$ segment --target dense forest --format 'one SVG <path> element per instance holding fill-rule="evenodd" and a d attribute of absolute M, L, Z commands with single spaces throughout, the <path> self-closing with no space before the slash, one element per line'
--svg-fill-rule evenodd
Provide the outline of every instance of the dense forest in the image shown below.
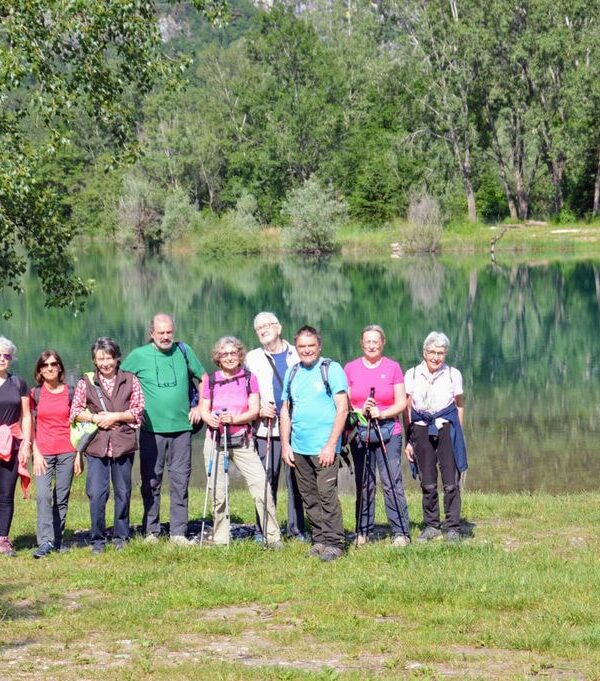
<path fill-rule="evenodd" d="M 411 196 L 425 190 L 440 202 L 446 216 L 473 220 L 521 219 L 550 216 L 567 221 L 598 213 L 600 196 L 600 153 L 599 2 L 593 1 L 536 0 L 520 2 L 459 0 L 370 3 L 314 0 L 300 12 L 278 2 L 269 13 L 237 0 L 231 3 L 229 25 L 214 29 L 183 3 L 162 18 L 165 49 L 193 56 L 188 87 L 177 92 L 155 91 L 144 104 L 138 133 L 144 156 L 136 166 L 112 178 L 109 192 L 101 160 L 103 150 L 82 130 L 86 142 L 70 160 L 79 190 L 72 200 L 78 219 L 90 226 L 128 232 L 148 241 L 166 239 L 182 230 L 197 212 L 221 214 L 235 210 L 262 223 L 281 223 L 286 195 L 313 176 L 345 200 L 351 219 L 374 225 L 405 215 Z"/>
<path fill-rule="evenodd" d="M 262 226 L 350 220 L 373 228 L 406 216 L 416 197 L 431 197 L 443 220 L 493 221 L 548 217 L 563 223 L 600 213 L 600 0 L 415 0 L 276 2 L 268 11 L 243 0 L 157 4 L 141 0 L 92 10 L 64 1 L 50 2 L 44 20 L 32 18 L 28 4 L 2 13 L 0 93 L 7 106 L 0 116 L 0 140 L 5 164 L 0 176 L 0 228 L 5 257 L 19 240 L 40 259 L 62 261 L 62 252 L 53 257 L 52 244 L 69 242 L 78 231 L 153 250 L 185 233 L 216 231 L 221 239 L 233 234 L 251 241 Z M 86 286 L 64 269 L 46 288 L 56 287 L 55 303 L 85 294 Z M 16 280 L 24 266 L 2 270 L 3 284 Z"/>

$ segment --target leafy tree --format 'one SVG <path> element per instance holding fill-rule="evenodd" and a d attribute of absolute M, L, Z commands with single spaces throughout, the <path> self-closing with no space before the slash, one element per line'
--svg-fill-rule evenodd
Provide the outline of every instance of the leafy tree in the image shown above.
<path fill-rule="evenodd" d="M 37 269 L 48 305 L 69 306 L 78 311 L 92 287 L 74 274 L 72 258 L 67 250 L 75 232 L 67 219 L 59 192 L 42 176 L 41 169 L 61 148 L 69 144 L 74 119 L 79 116 L 89 118 L 101 136 L 109 140 L 116 153 L 111 165 L 136 154 L 135 127 L 138 98 L 151 90 L 159 80 L 174 80 L 184 65 L 162 55 L 155 3 L 151 0 L 131 0 L 127 2 L 85 3 L 80 0 L 15 0 L 0 3 L 0 149 L 3 161 L 0 171 L 0 289 L 8 285 L 18 291 L 28 257 Z M 216 17 L 224 15 L 221 0 L 193 0 L 193 4 Z"/>

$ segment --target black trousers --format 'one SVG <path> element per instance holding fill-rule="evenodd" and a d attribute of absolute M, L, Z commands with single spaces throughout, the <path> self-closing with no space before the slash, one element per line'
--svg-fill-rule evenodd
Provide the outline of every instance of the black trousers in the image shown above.
<path fill-rule="evenodd" d="M 12 521 L 14 510 L 14 500 L 15 492 L 18 476 L 18 451 L 20 442 L 15 439 L 13 443 L 13 448 L 10 459 L 6 461 L 0 459 L 0 536 L 8 536 Z"/>
<path fill-rule="evenodd" d="M 423 514 L 425 525 L 440 529 L 440 517 L 438 487 L 438 466 L 441 477 L 444 493 L 444 509 L 447 529 L 459 529 L 461 501 L 459 481 L 459 473 L 455 464 L 451 436 L 451 425 L 447 423 L 440 429 L 437 437 L 429 436 L 427 426 L 421 425 L 413 425 L 413 444 L 421 481 Z"/>

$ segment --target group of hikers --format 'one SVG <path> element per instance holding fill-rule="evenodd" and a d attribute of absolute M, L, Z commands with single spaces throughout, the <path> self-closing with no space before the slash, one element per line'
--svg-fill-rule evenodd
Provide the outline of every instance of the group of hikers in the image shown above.
<path fill-rule="evenodd" d="M 120 347 L 111 337 L 99 337 L 90 348 L 94 370 L 83 375 L 74 389 L 65 383 L 66 370 L 59 354 L 50 349 L 41 352 L 34 369 L 35 386 L 29 390 L 24 379 L 9 372 L 17 351 L 13 342 L 0 335 L 0 554 L 16 555 L 9 537 L 17 479 L 27 485 L 28 463 L 32 457 L 37 491 L 37 559 L 64 549 L 63 537 L 72 478 L 87 468 L 86 487 L 90 510 L 90 543 L 93 554 L 103 553 L 107 543 L 105 516 L 111 481 L 114 499 L 113 546 L 121 551 L 131 537 L 130 506 L 134 454 L 139 446 L 144 542 L 158 542 L 161 531 L 160 512 L 163 472 L 167 467 L 169 484 L 169 540 L 185 547 L 197 544 L 229 545 L 231 534 L 229 506 L 229 468 L 234 463 L 247 485 L 256 507 L 256 539 L 275 551 L 283 547 L 282 534 L 275 510 L 282 463 L 288 492 L 286 537 L 311 543 L 309 554 L 327 562 L 343 556 L 345 537 L 338 491 L 338 472 L 343 444 L 352 454 L 356 483 L 356 546 L 365 545 L 374 534 L 376 477 L 379 472 L 393 547 L 407 547 L 411 541 L 410 523 L 401 470 L 402 443 L 413 473 L 421 482 L 424 529 L 416 538 L 417 542 L 443 538 L 438 492 L 438 468 L 444 491 L 445 535 L 448 542 L 460 541 L 460 477 L 468 465 L 462 427 L 464 411 L 462 374 L 445 362 L 450 340 L 441 332 L 431 332 L 423 342 L 423 361 L 404 374 L 398 362 L 384 356 L 385 334 L 379 325 L 366 326 L 359 337 L 362 355 L 344 365 L 323 357 L 320 331 L 306 324 L 297 330 L 293 344 L 283 339 L 281 323 L 272 312 L 259 312 L 253 322 L 260 345 L 247 353 L 242 341 L 227 335 L 216 341 L 210 356 L 217 370 L 209 376 L 191 346 L 175 340 L 175 322 L 169 314 L 156 313 L 149 324 L 149 341 L 131 351 L 122 362 Z M 204 455 L 206 478 L 202 528 L 198 537 L 188 538 L 188 491 L 192 465 L 192 433 L 206 424 Z M 212 534 L 204 527 L 210 499 L 212 510 Z"/>

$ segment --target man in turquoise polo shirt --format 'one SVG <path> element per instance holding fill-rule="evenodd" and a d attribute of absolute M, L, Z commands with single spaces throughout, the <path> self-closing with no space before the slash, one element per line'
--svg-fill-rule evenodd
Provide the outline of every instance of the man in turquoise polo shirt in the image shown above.
<path fill-rule="evenodd" d="M 152 541 L 157 539 L 160 532 L 160 498 L 163 474 L 166 463 L 169 475 L 170 513 L 170 537 L 173 542 L 184 545 L 188 543 L 186 536 L 188 527 L 188 489 L 191 470 L 191 440 L 193 425 L 201 420 L 199 407 L 191 408 L 189 393 L 190 375 L 202 381 L 206 371 L 189 345 L 183 344 L 185 355 L 178 343 L 174 343 L 175 325 L 172 317 L 161 312 L 153 317 L 149 328 L 150 342 L 133 350 L 122 363 L 122 369 L 134 373 L 139 379 L 145 398 L 144 420 L 140 433 L 140 456 L 141 490 L 144 508 L 142 528 L 147 540 Z"/>
<path fill-rule="evenodd" d="M 313 544 L 310 554 L 327 562 L 343 556 L 344 536 L 341 508 L 337 491 L 337 479 L 341 438 L 347 415 L 347 381 L 341 365 L 336 362 L 329 362 L 326 377 L 322 366 L 320 333 L 312 326 L 302 326 L 295 335 L 295 344 L 300 360 L 299 364 L 289 368 L 285 375 L 280 416 L 280 425 L 282 456 L 285 463 L 295 468 L 298 485 L 307 515 L 312 528 Z"/>

